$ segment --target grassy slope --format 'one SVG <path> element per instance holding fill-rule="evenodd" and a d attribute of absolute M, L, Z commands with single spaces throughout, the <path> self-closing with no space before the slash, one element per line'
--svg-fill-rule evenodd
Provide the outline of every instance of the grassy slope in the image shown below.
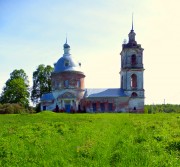
<path fill-rule="evenodd" d="M 152 115 L 126 114 L 60 114 L 46 112 L 32 115 L 0 115 L 0 166 L 30 166 L 66 166 L 64 167 L 73 166 L 101 166 L 120 166 L 124 167 L 139 166 L 145 167 L 146 166 L 171 166 L 176 167 L 180 166 L 180 115 L 176 114 L 156 114 Z"/>

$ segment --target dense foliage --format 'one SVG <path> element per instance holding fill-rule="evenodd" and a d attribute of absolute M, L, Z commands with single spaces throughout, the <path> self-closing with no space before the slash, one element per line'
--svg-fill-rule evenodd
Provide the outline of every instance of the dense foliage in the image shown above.
<path fill-rule="evenodd" d="M 163 105 L 165 104 L 158 104 L 156 105 L 145 105 L 145 113 L 180 113 L 180 105 L 168 104 Z"/>
<path fill-rule="evenodd" d="M 118 166 L 119 167 L 151 167 L 159 166 L 168 167 L 179 167 L 180 161 L 180 115 L 178 114 L 96 114 L 59 114 L 51 112 L 41 112 L 41 113 L 29 115 L 0 115 L 0 166 L 27 166 L 31 167 L 48 166 L 58 166 L 65 167 L 69 166 L 76 167 L 80 166 L 85 167 L 95 166 L 104 167 Z"/>
<path fill-rule="evenodd" d="M 39 65 L 37 69 L 33 73 L 33 85 L 31 94 L 31 98 L 32 102 L 36 104 L 39 103 L 40 97 L 41 97 L 43 93 L 47 93 L 51 91 L 51 74 L 53 70 L 53 68 L 49 65 L 46 66 L 42 64 L 40 65 Z"/>
<path fill-rule="evenodd" d="M 30 97 L 29 90 L 29 83 L 28 78 L 24 70 L 20 69 L 21 70 L 15 70 L 10 74 L 10 78 L 7 81 L 4 88 L 0 98 L 0 102 L 3 104 L 8 103 L 18 103 L 25 107 L 28 107 L 29 105 L 29 95 Z"/>
<path fill-rule="evenodd" d="M 4 104 L 0 104 L 0 114 L 18 114 L 31 113 L 35 113 L 35 110 L 31 107 L 27 107 L 25 108 L 19 104 L 15 103 L 9 104 L 11 103 L 8 103 Z"/>

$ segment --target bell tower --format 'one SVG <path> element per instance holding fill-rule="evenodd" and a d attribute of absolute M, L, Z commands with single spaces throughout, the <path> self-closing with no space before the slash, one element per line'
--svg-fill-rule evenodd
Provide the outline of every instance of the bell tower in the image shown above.
<path fill-rule="evenodd" d="M 143 112 L 144 110 L 144 87 L 143 85 L 144 81 L 143 72 L 144 74 L 143 59 L 143 49 L 140 44 L 137 44 L 135 37 L 136 35 L 133 28 L 133 20 L 132 22 L 132 28 L 129 34 L 128 35 L 129 38 L 128 43 L 123 44 L 122 46 L 122 50 L 120 54 L 121 56 L 121 69 L 120 73 L 121 81 L 121 87 L 124 91 L 126 95 L 130 97 L 129 104 L 129 111 L 132 112 Z"/>

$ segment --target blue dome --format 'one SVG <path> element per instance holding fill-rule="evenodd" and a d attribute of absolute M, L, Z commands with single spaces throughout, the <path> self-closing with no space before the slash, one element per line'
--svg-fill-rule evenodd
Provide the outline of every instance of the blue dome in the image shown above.
<path fill-rule="evenodd" d="M 81 72 L 81 68 L 80 70 L 81 65 L 80 63 L 76 63 L 76 61 L 70 56 L 64 56 L 60 58 L 54 66 L 55 66 L 54 68 L 54 72 L 61 72 L 70 71 Z"/>

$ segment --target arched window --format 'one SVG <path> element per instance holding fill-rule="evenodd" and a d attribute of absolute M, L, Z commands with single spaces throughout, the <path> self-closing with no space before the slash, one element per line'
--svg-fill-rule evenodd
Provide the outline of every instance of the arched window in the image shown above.
<path fill-rule="evenodd" d="M 137 97 L 137 93 L 135 92 L 134 91 L 131 95 L 131 97 Z"/>
<path fill-rule="evenodd" d="M 77 87 L 80 88 L 81 86 L 80 80 L 78 80 L 77 83 Z"/>
<path fill-rule="evenodd" d="M 69 61 L 67 60 L 64 61 L 64 66 L 67 67 L 70 65 Z"/>
<path fill-rule="evenodd" d="M 131 63 L 132 65 L 136 65 L 137 61 L 136 63 L 137 59 L 136 61 L 136 55 L 134 53 L 131 57 Z"/>
<path fill-rule="evenodd" d="M 59 83 L 58 86 L 58 88 L 61 88 L 61 83 Z"/>
<path fill-rule="evenodd" d="M 132 74 L 131 77 L 131 88 L 137 88 L 137 75 L 136 74 Z"/>
<path fill-rule="evenodd" d="M 69 86 L 69 81 L 67 80 L 64 81 L 64 85 L 67 89 Z"/>

